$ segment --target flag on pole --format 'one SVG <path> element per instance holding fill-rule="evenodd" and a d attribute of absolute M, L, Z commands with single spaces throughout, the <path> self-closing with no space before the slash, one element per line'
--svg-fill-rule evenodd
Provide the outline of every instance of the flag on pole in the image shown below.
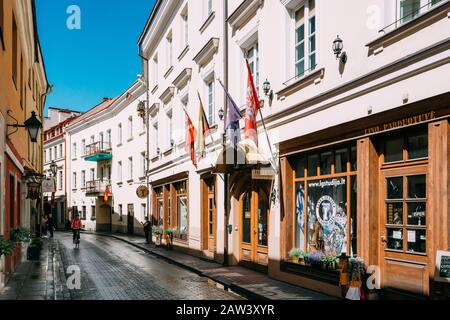
<path fill-rule="evenodd" d="M 112 186 L 108 185 L 106 187 L 104 198 L 104 204 L 106 205 L 108 200 L 111 193 L 111 187 Z"/>
<path fill-rule="evenodd" d="M 196 134 L 196 130 L 189 116 L 185 109 L 185 111 L 187 118 L 188 123 L 186 135 L 185 149 L 188 154 L 190 154 L 190 156 L 191 160 L 195 167 L 197 167 L 197 164 L 195 154 L 195 146 Z"/>
<path fill-rule="evenodd" d="M 257 127 L 256 118 L 258 113 L 261 106 L 253 79 L 249 64 L 246 58 L 246 63 L 248 72 L 247 95 L 247 107 L 245 117 L 245 128 L 244 132 L 245 138 L 249 138 L 253 140 L 257 147 L 258 143 Z"/>
<path fill-rule="evenodd" d="M 206 153 L 205 140 L 205 139 L 210 133 L 210 127 L 206 116 L 201 98 L 199 92 L 198 93 L 197 91 L 200 104 L 199 109 L 199 125 L 198 123 L 199 131 L 197 137 L 197 148 L 198 158 L 199 160 L 204 158 Z"/>
<path fill-rule="evenodd" d="M 232 147 L 236 150 L 237 146 L 241 139 L 239 122 L 242 117 L 238 107 L 233 99 L 230 94 L 229 94 L 220 80 L 218 80 L 225 92 L 227 97 L 227 112 L 225 120 L 225 127 L 227 132 L 227 136 L 230 140 Z"/>

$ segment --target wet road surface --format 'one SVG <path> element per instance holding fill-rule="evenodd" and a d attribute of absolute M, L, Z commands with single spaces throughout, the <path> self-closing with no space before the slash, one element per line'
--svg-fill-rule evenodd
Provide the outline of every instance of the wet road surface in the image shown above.
<path fill-rule="evenodd" d="M 62 263 L 65 271 L 70 266 L 79 266 L 81 273 L 81 290 L 74 289 L 69 290 L 71 299 L 76 300 L 176 300 L 226 300 L 243 299 L 238 296 L 209 284 L 206 279 L 170 263 L 159 259 L 132 246 L 115 239 L 89 234 L 81 234 L 81 240 L 80 249 L 74 249 L 71 234 L 61 234 L 54 235 L 58 245 Z"/>

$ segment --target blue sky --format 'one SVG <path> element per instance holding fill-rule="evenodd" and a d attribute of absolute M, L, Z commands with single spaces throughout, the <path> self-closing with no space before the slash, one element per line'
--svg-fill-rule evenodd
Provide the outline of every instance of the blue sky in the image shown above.
<path fill-rule="evenodd" d="M 67 108 L 81 111 L 85 111 L 100 102 L 103 97 L 115 97 L 125 91 L 136 79 L 136 75 L 142 72 L 140 59 L 138 55 L 137 42 L 156 0 L 36 0 L 37 8 L 38 29 L 49 83 L 54 85 L 54 93 L 47 98 L 46 109 L 50 107 Z M 81 30 L 69 30 L 66 23 L 71 14 L 66 13 L 70 5 L 75 5 L 79 7 L 81 12 Z"/>

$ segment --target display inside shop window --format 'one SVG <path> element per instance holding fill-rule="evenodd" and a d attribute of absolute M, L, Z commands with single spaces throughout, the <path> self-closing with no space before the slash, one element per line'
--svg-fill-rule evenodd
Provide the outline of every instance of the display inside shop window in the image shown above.
<path fill-rule="evenodd" d="M 408 244 L 408 248 L 406 249 L 410 252 L 417 253 L 426 253 L 426 230 L 424 229 L 408 229 L 407 232 L 408 239 L 407 240 Z"/>

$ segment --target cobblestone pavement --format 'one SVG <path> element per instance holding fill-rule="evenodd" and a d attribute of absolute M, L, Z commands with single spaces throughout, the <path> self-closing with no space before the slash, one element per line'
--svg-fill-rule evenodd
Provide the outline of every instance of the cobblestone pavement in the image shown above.
<path fill-rule="evenodd" d="M 64 292 L 66 280 L 62 278 L 57 287 L 58 296 L 63 299 L 70 298 L 74 300 L 174 300 L 178 299 L 187 300 L 226 300 L 243 299 L 236 295 L 210 285 L 206 279 L 172 264 L 152 256 L 130 245 L 114 239 L 95 235 L 82 234 L 80 249 L 74 249 L 71 235 L 62 233 L 56 235 L 57 251 L 56 256 L 61 256 L 61 264 L 58 273 L 64 278 L 64 271 L 70 266 L 79 266 L 81 273 L 81 289 L 68 290 L 68 295 Z"/>

